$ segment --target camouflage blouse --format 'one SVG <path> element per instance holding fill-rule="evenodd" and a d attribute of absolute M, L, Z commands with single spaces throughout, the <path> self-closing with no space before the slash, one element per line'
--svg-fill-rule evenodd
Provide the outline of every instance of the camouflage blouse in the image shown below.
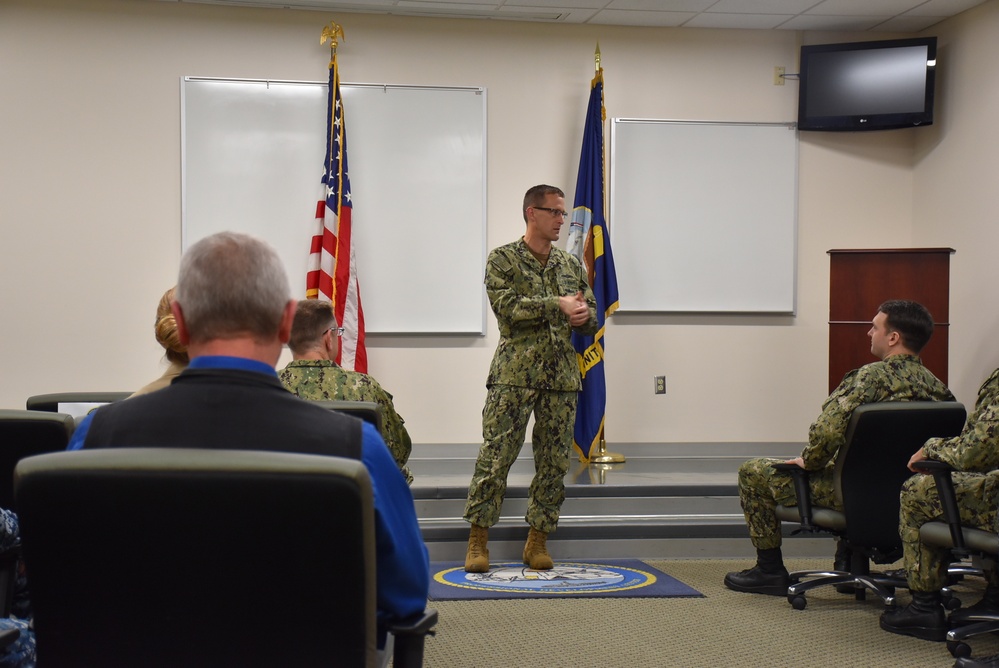
<path fill-rule="evenodd" d="M 840 384 L 824 402 L 821 414 L 811 426 L 809 432 L 809 442 L 802 454 L 806 470 L 818 470 L 831 462 L 844 442 L 846 429 L 854 409 L 864 404 L 892 401 L 955 401 L 954 396 L 945 385 L 923 366 L 918 356 L 906 354 L 892 355 L 882 361 L 871 363 L 848 373 Z"/>
<path fill-rule="evenodd" d="M 988 472 L 999 469 L 999 369 L 996 369 L 984 383 L 979 390 L 977 402 L 960 435 L 954 437 L 929 439 L 922 448 L 927 458 L 947 463 L 959 471 L 972 472 Z"/>
<path fill-rule="evenodd" d="M 594 334 L 597 328 L 596 300 L 588 285 L 584 269 L 577 259 L 563 250 L 553 247 L 545 267 L 532 255 L 524 239 L 494 249 L 488 256 L 485 280 L 486 291 L 498 324 L 500 341 L 494 354 L 487 379 L 487 386 L 499 384 L 558 391 L 577 391 L 581 389 L 581 374 L 570 336 L 572 330 L 567 317 L 559 309 L 559 298 L 582 291 L 590 310 L 590 317 L 587 323 L 575 330 L 583 334 Z"/>
<path fill-rule="evenodd" d="M 344 369 L 329 360 L 294 360 L 277 373 L 284 387 L 301 398 L 309 400 L 330 400 L 375 401 L 382 407 L 382 435 L 389 449 L 408 482 L 412 482 L 412 476 L 406 465 L 412 449 L 412 443 L 403 421 L 394 408 L 391 394 L 385 391 L 374 378 L 362 373 Z"/>

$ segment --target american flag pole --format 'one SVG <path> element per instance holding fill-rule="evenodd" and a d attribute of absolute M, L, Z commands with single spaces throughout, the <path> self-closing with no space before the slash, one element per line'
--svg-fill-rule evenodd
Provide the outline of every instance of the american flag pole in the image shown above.
<path fill-rule="evenodd" d="M 367 373 L 367 363 L 363 312 L 357 276 L 357 266 L 352 231 L 352 202 L 347 161 L 347 139 L 345 129 L 345 115 L 340 90 L 336 47 L 344 35 L 342 27 L 333 22 L 323 30 L 321 44 L 331 39 L 331 52 L 327 124 L 327 139 L 323 178 L 324 194 L 317 206 L 316 216 L 321 230 L 312 240 L 309 272 L 307 278 L 307 297 L 331 301 L 338 324 L 344 329 L 336 362 L 344 368 Z"/>

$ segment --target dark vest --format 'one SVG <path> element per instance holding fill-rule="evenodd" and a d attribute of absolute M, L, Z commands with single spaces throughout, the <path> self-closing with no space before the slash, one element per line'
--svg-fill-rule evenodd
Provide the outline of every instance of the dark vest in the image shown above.
<path fill-rule="evenodd" d="M 319 407 L 286 391 L 277 378 L 256 372 L 228 369 L 187 369 L 167 388 L 102 407 L 94 414 L 84 445 L 86 449 L 109 447 L 176 447 L 278 451 L 343 457 L 360 459 L 362 450 L 362 420 Z"/>

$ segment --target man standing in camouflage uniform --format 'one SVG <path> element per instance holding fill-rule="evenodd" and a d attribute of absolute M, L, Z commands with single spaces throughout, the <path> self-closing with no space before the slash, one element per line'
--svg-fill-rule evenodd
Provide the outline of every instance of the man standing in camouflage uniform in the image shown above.
<path fill-rule="evenodd" d="M 910 464 L 926 459 L 944 462 L 956 470 L 952 475 L 962 524 L 992 532 L 997 531 L 997 505 L 999 501 L 999 368 L 981 385 L 976 405 L 959 436 L 929 439 L 911 458 Z M 946 583 L 950 553 L 948 549 L 920 543 L 919 530 L 923 523 L 941 518 L 943 512 L 932 475 L 915 475 L 904 483 L 900 499 L 900 533 L 903 543 L 904 561 L 912 602 L 905 609 L 891 609 L 882 614 L 880 627 L 890 632 L 943 642 L 948 631 L 940 590 Z M 993 568 L 986 571 L 988 583 L 983 599 L 975 605 L 952 612 L 951 623 L 965 623 L 972 615 L 984 613 L 999 614 L 999 576 Z"/>
<path fill-rule="evenodd" d="M 911 301 L 893 300 L 881 304 L 868 333 L 871 340 L 871 352 L 882 361 L 868 364 L 847 374 L 823 405 L 821 414 L 810 427 L 808 444 L 799 457 L 788 461 L 810 472 L 811 499 L 817 505 L 838 509 L 832 484 L 835 456 L 844 442 L 845 432 L 854 409 L 863 404 L 888 401 L 955 400 L 946 386 L 921 364 L 918 354 L 930 338 L 933 330 L 932 317 L 922 305 Z M 793 482 L 789 474 L 777 472 L 771 465 L 776 459 L 758 458 L 744 463 L 739 470 L 739 492 L 751 539 L 757 551 L 757 564 L 752 569 L 726 574 L 724 581 L 728 588 L 738 591 L 784 596 L 790 583 L 781 552 L 782 537 L 780 523 L 775 514 L 776 505 L 796 505 Z"/>
<path fill-rule="evenodd" d="M 493 250 L 488 256 L 485 283 L 490 303 L 497 320 L 500 338 L 487 378 L 488 393 L 483 413 L 483 440 L 469 489 L 464 519 L 472 525 L 465 564 L 467 572 L 488 572 L 487 529 L 498 521 L 506 489 L 508 472 L 523 446 L 528 420 L 533 412 L 535 421 L 532 439 L 535 467 L 525 519 L 531 527 L 523 555 L 524 563 L 536 571 L 554 566 L 546 546 L 547 534 L 555 530 L 564 496 L 564 477 L 568 471 L 577 396 L 581 388 L 581 375 L 570 337 L 571 330 L 590 335 L 597 331 L 596 304 L 581 263 L 567 252 L 553 246 L 566 219 L 564 193 L 558 188 L 541 184 L 528 190 L 522 204 L 526 230 L 522 239 Z"/>
<path fill-rule="evenodd" d="M 303 300 L 298 302 L 289 343 L 294 360 L 277 374 L 286 389 L 306 400 L 331 400 L 372 401 L 381 405 L 382 423 L 382 435 L 392 455 L 408 483 L 412 483 L 413 477 L 406 464 L 411 453 L 412 443 L 403 421 L 394 408 L 391 394 L 385 391 L 375 379 L 363 373 L 343 369 L 333 361 L 338 353 L 340 330 L 330 303 L 318 300 Z"/>

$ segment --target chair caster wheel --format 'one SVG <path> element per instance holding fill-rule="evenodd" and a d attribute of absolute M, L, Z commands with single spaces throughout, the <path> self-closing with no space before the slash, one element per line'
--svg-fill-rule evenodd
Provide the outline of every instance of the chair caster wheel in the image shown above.
<path fill-rule="evenodd" d="M 956 596 L 951 595 L 951 596 L 944 597 L 943 604 L 946 609 L 952 611 L 956 610 L 960 608 L 962 604 L 961 600 Z"/>
<path fill-rule="evenodd" d="M 958 641 L 947 641 L 947 648 L 953 657 L 958 658 L 965 658 L 971 656 L 971 647 L 966 643 Z"/>
<path fill-rule="evenodd" d="M 796 595 L 788 596 L 788 601 L 794 609 L 798 610 L 802 610 L 806 608 L 807 604 L 807 599 L 802 595 L 798 594 Z"/>

